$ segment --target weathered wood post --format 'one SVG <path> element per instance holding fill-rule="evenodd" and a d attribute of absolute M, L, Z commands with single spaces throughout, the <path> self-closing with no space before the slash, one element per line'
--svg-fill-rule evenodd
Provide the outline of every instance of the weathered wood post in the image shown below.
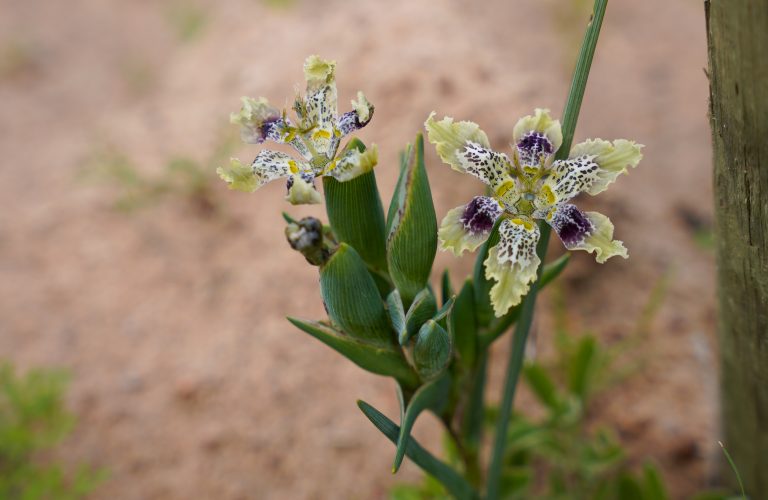
<path fill-rule="evenodd" d="M 714 183 L 717 238 L 717 257 L 719 296 L 719 334 L 721 354 L 721 395 L 724 441 L 740 472 L 749 496 L 754 499 L 768 499 L 768 0 L 707 0 L 705 4 L 708 41 L 711 121 L 714 156 Z M 733 477 L 731 471 L 724 471 L 724 477 Z"/>

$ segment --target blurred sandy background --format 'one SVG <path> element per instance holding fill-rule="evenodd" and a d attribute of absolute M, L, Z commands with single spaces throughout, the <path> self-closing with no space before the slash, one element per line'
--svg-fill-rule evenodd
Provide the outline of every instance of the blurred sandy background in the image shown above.
<path fill-rule="evenodd" d="M 322 317 L 315 269 L 289 250 L 282 237 L 281 209 L 300 216 L 321 212 L 283 203 L 284 187 L 277 182 L 254 195 L 231 192 L 212 175 L 218 158 L 234 154 L 248 160 L 259 148 L 232 143 L 227 113 L 238 108 L 240 95 L 264 95 L 277 105 L 289 104 L 305 57 L 313 53 L 337 60 L 341 109 L 360 88 L 376 106 L 376 116 L 359 137 L 380 146 L 379 184 L 386 203 L 393 189 L 398 151 L 417 133 L 431 110 L 480 123 L 497 149 L 509 142 L 516 119 L 540 106 L 560 114 L 589 2 L 567 0 L 295 1 L 238 0 L 225 2 L 0 0 L 0 357 L 23 367 L 66 366 L 74 377 L 69 400 L 81 423 L 62 451 L 67 459 L 105 467 L 112 475 L 92 498 L 149 499 L 269 499 L 382 498 L 391 484 L 420 477 L 411 463 L 396 477 L 388 472 L 394 449 L 355 408 L 360 397 L 395 415 L 392 382 L 365 373 L 285 322 L 284 316 Z M 585 254 L 576 254 L 562 281 L 574 330 L 592 329 L 608 344 L 629 333 L 659 279 L 671 280 L 648 340 L 636 354 L 644 368 L 603 398 L 593 419 L 614 427 L 638 463 L 650 455 L 661 466 L 677 499 L 707 485 L 717 452 L 713 255 L 705 242 L 712 213 L 704 21 L 700 0 L 613 1 L 609 7 L 575 139 L 629 137 L 647 145 L 642 165 L 598 198 L 580 200 L 581 205 L 610 215 L 632 258 L 598 266 Z M 126 187 L 92 173 L 105 164 L 129 165 L 147 179 L 164 179 L 173 161 L 185 163 L 201 176 L 128 211 L 114 209 Z M 439 216 L 478 193 L 479 185 L 442 165 L 430 149 L 429 170 Z M 545 293 L 535 342 L 546 353 L 551 297 Z M 440 438 L 431 418 L 422 418 L 415 435 L 435 447 Z M 472 265 L 440 254 L 435 269 L 451 266 L 458 280 Z M 494 378 L 500 377 L 506 340 L 500 343 Z"/>

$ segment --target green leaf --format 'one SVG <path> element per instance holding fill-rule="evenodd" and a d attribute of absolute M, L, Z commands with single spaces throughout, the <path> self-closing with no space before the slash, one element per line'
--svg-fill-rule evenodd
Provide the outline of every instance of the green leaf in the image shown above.
<path fill-rule="evenodd" d="M 423 140 L 422 134 L 417 134 L 415 146 L 409 148 L 406 163 L 401 172 L 389 212 L 387 244 L 387 257 L 390 274 L 395 285 L 401 293 L 404 305 L 408 307 L 415 297 L 427 284 L 437 248 L 437 222 L 424 161 Z"/>
<path fill-rule="evenodd" d="M 662 478 L 659 472 L 653 464 L 649 463 L 645 463 L 643 467 L 643 480 L 644 500 L 668 500 L 669 498 Z"/>
<path fill-rule="evenodd" d="M 374 280 L 368 272 L 365 264 L 353 247 L 342 243 L 330 258 L 320 269 L 320 282 L 322 298 L 330 319 L 347 334 L 358 339 L 383 345 L 394 344 L 394 338 L 386 311 L 378 289 Z"/>
<path fill-rule="evenodd" d="M 618 498 L 625 500 L 644 500 L 642 488 L 641 488 L 639 483 L 629 474 L 622 474 L 619 479 L 618 486 Z"/>
<path fill-rule="evenodd" d="M 561 405 L 559 396 L 554 382 L 549 376 L 541 365 L 534 363 L 530 363 L 524 366 L 523 372 L 526 381 L 537 399 L 553 411 L 557 411 Z"/>
<path fill-rule="evenodd" d="M 348 336 L 329 325 L 321 322 L 303 320 L 289 317 L 288 320 L 294 325 L 332 348 L 362 368 L 373 373 L 393 377 L 407 387 L 417 387 L 419 382 L 416 374 L 406 360 L 401 350 L 393 347 L 371 344 Z"/>
<path fill-rule="evenodd" d="M 406 328 L 406 318 L 399 292 L 395 288 L 387 297 L 387 308 L 392 326 L 399 339 Z"/>
<path fill-rule="evenodd" d="M 454 291 L 451 282 L 449 271 L 446 269 L 443 273 L 441 279 L 441 285 L 442 303 L 444 304 L 454 295 Z"/>
<path fill-rule="evenodd" d="M 405 345 L 410 338 L 417 333 L 424 323 L 433 317 L 437 312 L 437 305 L 435 297 L 429 289 L 425 288 L 416 295 L 405 317 L 405 329 L 399 332 L 399 339 L 400 345 Z"/>
<path fill-rule="evenodd" d="M 474 490 L 471 485 L 454 470 L 450 467 L 436 458 L 419 444 L 415 439 L 410 438 L 406 446 L 406 455 L 417 465 L 440 482 L 454 497 L 460 500 L 474 500 L 479 499 L 479 495 Z M 358 401 L 358 406 L 370 421 L 392 442 L 396 444 L 399 434 L 399 427 L 374 407 L 363 401 Z"/>
<path fill-rule="evenodd" d="M 596 339 L 592 336 L 588 335 L 583 337 L 579 340 L 572 358 L 569 362 L 568 371 L 568 385 L 571 392 L 585 402 L 589 394 L 591 387 L 591 382 L 599 361 L 597 350 L 598 348 Z"/>
<path fill-rule="evenodd" d="M 409 402 L 405 410 L 401 423 L 400 431 L 396 445 L 396 453 L 392 469 L 393 473 L 397 472 L 405 455 L 406 450 L 406 446 L 409 440 L 411 430 L 419 414 L 426 409 L 432 409 L 437 415 L 441 412 L 446 404 L 450 387 L 450 378 L 446 373 L 443 376 L 421 386 L 416 392 Z"/>
<path fill-rule="evenodd" d="M 477 353 L 478 343 L 475 310 L 474 289 L 472 281 L 467 279 L 455 300 L 454 305 L 449 318 L 450 326 L 449 331 L 451 332 L 454 345 L 459 355 L 461 363 L 465 366 L 470 367 L 474 365 Z"/>
<path fill-rule="evenodd" d="M 473 274 L 473 280 L 475 296 L 475 305 L 477 321 L 478 326 L 487 327 L 495 317 L 490 300 L 490 290 L 493 285 L 493 281 L 486 278 L 485 273 L 485 261 L 488 255 L 489 249 L 496 245 L 499 240 L 498 228 L 502 220 L 501 216 L 496 221 L 492 229 L 488 239 L 480 248 L 475 262 Z"/>
<path fill-rule="evenodd" d="M 433 320 L 428 320 L 421 328 L 416 336 L 416 340 L 413 351 L 413 360 L 417 371 L 422 380 L 430 380 L 436 378 L 447 368 L 452 356 L 452 349 L 450 336 L 438 323 Z"/>
<path fill-rule="evenodd" d="M 330 224 L 339 240 L 352 246 L 369 266 L 380 271 L 386 271 L 387 267 L 386 255 L 385 222 L 383 209 L 374 172 L 370 171 L 348 181 L 340 182 L 329 176 L 324 176 L 323 180 L 326 208 Z M 350 141 L 346 148 L 357 148 L 360 152 L 365 151 L 365 145 L 357 138 Z"/>
<path fill-rule="evenodd" d="M 539 286 L 539 289 L 542 289 L 560 275 L 567 265 L 570 260 L 570 253 L 564 253 L 560 257 L 544 266 Z"/>

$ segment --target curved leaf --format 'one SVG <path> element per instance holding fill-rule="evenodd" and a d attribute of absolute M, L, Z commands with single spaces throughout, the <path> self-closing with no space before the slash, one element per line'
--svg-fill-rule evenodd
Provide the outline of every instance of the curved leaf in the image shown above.
<path fill-rule="evenodd" d="M 409 307 L 414 298 L 427 284 L 437 248 L 437 222 L 424 161 L 423 138 L 420 133 L 416 139 L 415 146 L 409 148 L 390 207 L 388 216 L 387 257 L 390 275 L 395 285 L 400 292 L 404 305 Z"/>
<path fill-rule="evenodd" d="M 397 348 L 370 344 L 350 337 L 337 330 L 330 325 L 315 321 L 308 321 L 289 317 L 288 320 L 294 325 L 332 348 L 365 370 L 376 374 L 394 377 L 406 387 L 415 387 L 419 384 L 417 375 L 407 362 L 401 350 Z"/>

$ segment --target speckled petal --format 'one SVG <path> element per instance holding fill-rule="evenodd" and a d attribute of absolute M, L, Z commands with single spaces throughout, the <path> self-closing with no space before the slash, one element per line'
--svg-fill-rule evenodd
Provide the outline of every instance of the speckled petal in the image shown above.
<path fill-rule="evenodd" d="M 536 132 L 537 135 L 545 137 L 552 149 L 551 154 L 554 154 L 559 148 L 562 143 L 562 135 L 560 122 L 551 118 L 548 109 L 536 108 L 533 115 L 525 116 L 518 121 L 513 129 L 513 139 L 515 144 L 518 148 L 522 146 L 531 146 L 542 141 L 525 141 L 526 137 L 532 137 L 532 132 Z"/>
<path fill-rule="evenodd" d="M 311 167 L 305 162 L 296 160 L 284 153 L 276 151 L 264 150 L 258 153 L 251 166 L 256 182 L 256 188 L 260 187 L 268 182 L 276 179 L 289 177 L 296 174 L 307 173 L 311 174 Z"/>
<path fill-rule="evenodd" d="M 336 125 L 338 119 L 337 100 L 337 92 L 335 78 L 335 61 L 321 59 L 317 56 L 309 56 L 305 62 L 304 69 L 306 81 L 306 93 L 304 97 L 298 96 L 295 101 L 294 108 L 301 121 L 302 132 L 318 154 L 330 157 L 339 141 L 334 141 Z"/>
<path fill-rule="evenodd" d="M 581 156 L 573 159 L 555 161 L 552 166 L 550 175 L 545 180 L 538 198 L 544 197 L 551 201 L 550 205 L 565 203 L 580 193 L 589 189 L 599 179 L 599 165 L 592 160 L 593 156 Z M 537 206 L 546 200 L 541 199 L 537 201 Z"/>
<path fill-rule="evenodd" d="M 491 289 L 490 296 L 495 315 L 499 317 L 503 315 L 513 306 L 519 304 L 537 275 L 537 270 L 541 262 L 536 252 L 536 248 L 540 235 L 538 227 L 531 219 L 505 219 L 499 227 L 500 242 L 489 250 L 488 257 L 485 262 L 486 270 L 486 278 L 497 281 Z"/>
<path fill-rule="evenodd" d="M 637 166 L 642 158 L 641 148 L 644 146 L 622 138 L 611 142 L 600 139 L 590 139 L 573 147 L 570 153 L 569 158 L 580 159 L 588 158 L 598 166 L 594 180 L 584 191 L 591 195 L 595 195 L 605 190 L 620 175 L 626 172 L 629 167 L 633 168 Z"/>
<path fill-rule="evenodd" d="M 492 188 L 498 197 L 503 197 L 511 190 L 515 190 L 516 186 L 511 174 L 512 169 L 510 161 L 505 154 L 495 152 L 472 141 L 467 141 L 462 148 L 457 151 L 455 155 L 464 171 L 475 176 Z"/>
<path fill-rule="evenodd" d="M 368 101 L 362 92 L 358 92 L 357 101 L 353 100 L 351 102 L 353 110 L 345 113 L 340 116 L 337 127 L 341 137 L 345 136 L 352 132 L 364 127 L 369 123 L 372 118 L 374 110 L 374 106 Z"/>
<path fill-rule="evenodd" d="M 261 143 L 268 139 L 279 142 L 287 125 L 283 120 L 281 112 L 270 105 L 266 98 L 260 97 L 256 99 L 248 97 L 241 97 L 242 106 L 239 112 L 230 114 L 230 122 L 241 126 L 241 137 L 244 142 L 252 144 Z"/>
<path fill-rule="evenodd" d="M 333 177 L 339 181 L 344 182 L 370 171 L 377 165 L 378 159 L 378 152 L 377 147 L 375 144 L 361 153 L 357 148 L 351 147 L 344 152 L 339 159 L 331 163 L 324 175 L 328 175 Z"/>
<path fill-rule="evenodd" d="M 309 172 L 304 172 L 299 174 L 295 174 L 289 177 L 286 185 L 288 190 L 286 198 L 292 205 L 307 204 L 319 204 L 322 200 L 320 193 L 316 189 L 314 185 L 314 175 Z"/>
<path fill-rule="evenodd" d="M 503 211 L 497 201 L 492 198 L 479 196 L 466 205 L 457 207 L 449 211 L 444 218 L 438 231 L 441 249 L 451 251 L 454 255 L 459 256 L 466 250 L 473 251 L 483 243 L 488 237 L 496 220 Z"/>
<path fill-rule="evenodd" d="M 456 122 L 450 117 L 445 117 L 439 122 L 434 120 L 434 111 L 428 118 L 425 123 L 429 142 L 436 146 L 437 152 L 441 159 L 457 171 L 464 172 L 465 168 L 462 164 L 457 155 L 465 146 L 468 140 L 484 148 L 489 148 L 489 142 L 486 134 L 475 123 L 467 121 Z"/>
<path fill-rule="evenodd" d="M 609 258 L 617 255 L 626 259 L 628 255 L 626 249 L 621 241 L 613 240 L 614 226 L 607 217 L 597 212 L 583 212 L 574 205 L 566 204 L 556 208 L 547 220 L 552 227 L 557 233 L 567 249 L 572 250 L 583 250 L 595 254 L 597 262 L 603 263 Z"/>

